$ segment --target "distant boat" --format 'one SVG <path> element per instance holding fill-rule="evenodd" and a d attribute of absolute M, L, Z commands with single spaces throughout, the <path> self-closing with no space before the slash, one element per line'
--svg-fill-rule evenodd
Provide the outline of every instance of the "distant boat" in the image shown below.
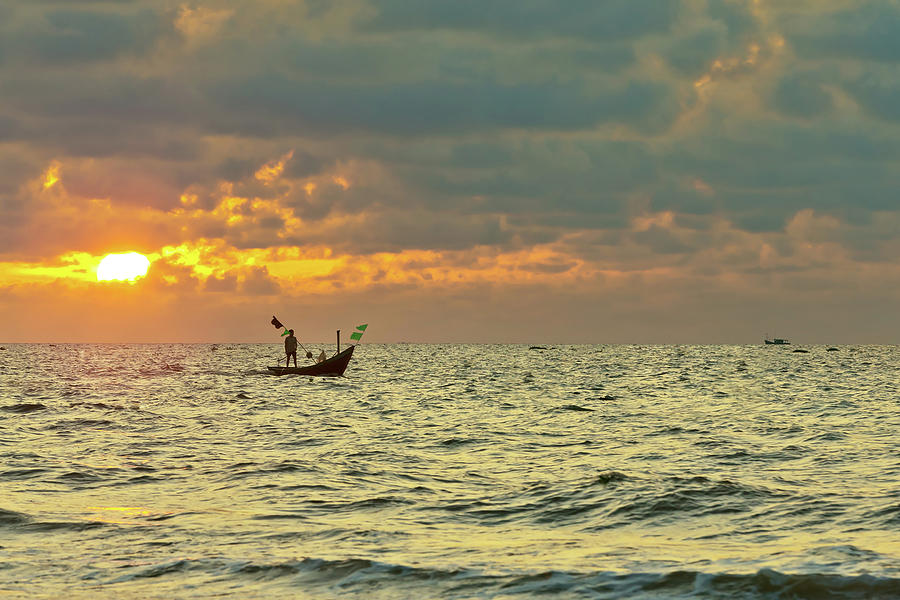
<path fill-rule="evenodd" d="M 343 375 L 351 359 L 355 346 L 350 346 L 345 350 L 319 363 L 307 366 L 299 367 L 268 366 L 268 370 L 276 375 L 295 375 L 318 376 L 339 377 Z"/>
<path fill-rule="evenodd" d="M 789 345 L 790 341 L 786 339 L 779 338 L 775 338 L 771 340 L 767 339 L 764 340 L 765 344 L 770 345 Z"/>

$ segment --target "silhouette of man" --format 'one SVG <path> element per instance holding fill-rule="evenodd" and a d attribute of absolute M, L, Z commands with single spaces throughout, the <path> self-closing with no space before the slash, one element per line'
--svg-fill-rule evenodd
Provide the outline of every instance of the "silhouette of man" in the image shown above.
<path fill-rule="evenodd" d="M 296 353 L 297 351 L 298 341 L 294 334 L 294 330 L 290 328 L 288 337 L 286 337 L 284 342 L 286 357 L 286 367 L 290 367 L 290 360 L 293 356 L 294 366 L 297 367 L 297 357 Z"/>

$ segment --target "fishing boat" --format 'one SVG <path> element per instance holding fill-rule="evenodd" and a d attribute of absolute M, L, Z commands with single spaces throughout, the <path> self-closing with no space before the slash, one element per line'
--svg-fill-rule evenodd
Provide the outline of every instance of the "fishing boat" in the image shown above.
<path fill-rule="evenodd" d="M 764 340 L 765 344 L 770 345 L 789 345 L 790 341 L 786 339 L 776 338 L 771 340 L 767 339 Z"/>
<path fill-rule="evenodd" d="M 269 366 L 268 370 L 276 375 L 296 375 L 319 376 L 338 377 L 342 376 L 348 365 L 351 359 L 355 346 L 351 345 L 346 349 L 323 361 L 312 365 L 297 367 L 275 366 Z"/>
<path fill-rule="evenodd" d="M 311 365 L 298 367 L 278 366 L 269 366 L 267 370 L 276 375 L 297 375 L 314 376 L 339 377 L 343 375 L 352 357 L 356 345 L 351 345 L 343 351 L 340 350 L 340 329 L 337 332 L 337 351 L 335 355 L 320 362 Z"/>

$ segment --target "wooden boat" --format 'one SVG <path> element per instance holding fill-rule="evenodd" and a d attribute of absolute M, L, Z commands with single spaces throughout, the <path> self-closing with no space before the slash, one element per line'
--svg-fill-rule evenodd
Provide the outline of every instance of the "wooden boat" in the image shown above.
<path fill-rule="evenodd" d="M 269 371 L 276 375 L 298 375 L 338 377 L 342 376 L 348 365 L 352 356 L 355 346 L 351 345 L 346 349 L 323 361 L 312 365 L 298 367 L 276 366 L 268 366 Z"/>
<path fill-rule="evenodd" d="M 298 367 L 276 366 L 268 366 L 269 371 L 276 375 L 297 375 L 338 377 L 343 375 L 351 359 L 355 346 L 351 345 L 346 349 L 323 361 L 312 365 Z"/>

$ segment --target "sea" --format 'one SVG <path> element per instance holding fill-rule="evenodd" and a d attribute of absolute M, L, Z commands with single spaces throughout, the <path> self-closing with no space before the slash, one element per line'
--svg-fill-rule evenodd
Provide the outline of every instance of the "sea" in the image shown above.
<path fill-rule="evenodd" d="M 250 598 L 481 599 L 560 598 L 897 599 L 900 595 L 900 352 L 898 346 L 528 345 L 360 344 L 344 378 L 274 377 L 265 369 L 282 358 L 279 344 L 33 345 L 6 344 L 0 352 L 0 598 Z"/>

